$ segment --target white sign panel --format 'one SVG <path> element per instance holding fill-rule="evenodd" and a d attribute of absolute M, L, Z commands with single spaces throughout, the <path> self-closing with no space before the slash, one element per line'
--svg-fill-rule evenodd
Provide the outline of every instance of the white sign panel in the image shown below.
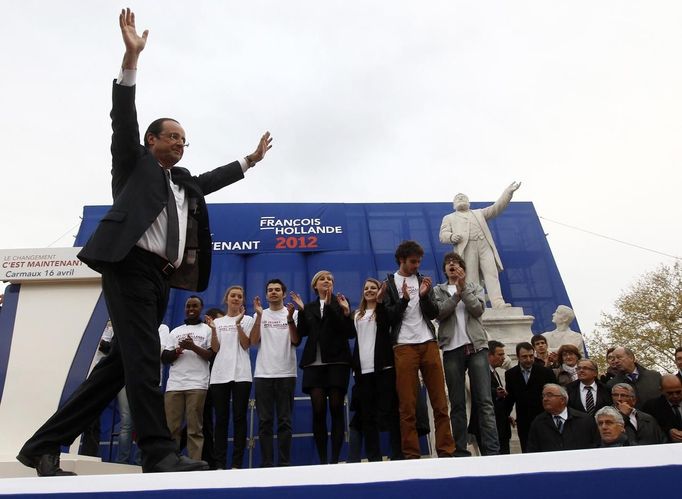
<path fill-rule="evenodd" d="M 20 249 L 0 250 L 0 280 L 15 283 L 34 281 L 54 281 L 99 279 L 100 275 L 78 259 L 76 255 L 80 251 L 80 247 L 62 248 Z"/>

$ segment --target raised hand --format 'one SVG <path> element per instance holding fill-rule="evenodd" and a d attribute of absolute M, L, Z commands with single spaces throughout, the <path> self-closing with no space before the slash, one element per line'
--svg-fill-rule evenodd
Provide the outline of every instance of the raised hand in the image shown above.
<path fill-rule="evenodd" d="M 343 312 L 343 313 L 346 317 L 350 315 L 350 307 L 349 303 L 344 295 L 338 292 L 337 297 L 337 301 Z"/>
<path fill-rule="evenodd" d="M 386 281 L 383 281 L 378 292 L 377 293 L 376 299 L 377 303 L 382 303 L 387 289 L 387 285 Z"/>
<path fill-rule="evenodd" d="M 213 320 L 209 315 L 205 315 L 204 320 L 205 324 L 207 324 L 211 329 L 215 329 L 215 325 Z"/>
<path fill-rule="evenodd" d="M 246 310 L 244 306 L 242 305 L 239 310 L 240 313 L 239 314 L 236 318 L 235 320 L 235 324 L 239 325 L 241 322 L 245 314 Z M 254 309 L 255 307 L 255 299 L 254 301 Z M 262 306 L 261 308 L 261 314 L 262 312 Z"/>
<path fill-rule="evenodd" d="M 466 275 L 464 270 L 460 267 L 459 267 L 454 270 L 456 280 L 455 284 L 460 291 L 465 287 L 465 279 Z"/>
<path fill-rule="evenodd" d="M 430 277 L 426 276 L 423 279 L 419 289 L 419 294 L 420 296 L 424 296 L 428 293 L 431 288 L 432 284 L 432 281 Z"/>
<path fill-rule="evenodd" d="M 295 309 L 295 307 L 293 303 L 290 302 L 286 304 L 287 314 L 287 319 L 289 320 L 293 320 L 293 316 Z"/>
<path fill-rule="evenodd" d="M 119 23 L 126 51 L 124 58 L 124 63 L 123 67 L 126 69 L 135 69 L 138 56 L 145 47 L 149 31 L 145 30 L 140 37 L 137 33 L 135 22 L 135 14 L 128 8 L 120 12 L 119 19 Z M 135 64 L 131 67 L 127 67 L 131 63 Z"/>
<path fill-rule="evenodd" d="M 294 291 L 291 291 L 289 294 L 294 303 L 298 306 L 299 310 L 303 310 L 304 308 L 304 304 L 302 299 L 300 295 Z"/>
<path fill-rule="evenodd" d="M 507 189 L 511 192 L 515 192 L 521 186 L 521 182 L 515 182 L 515 181 L 511 183 Z"/>
<path fill-rule="evenodd" d="M 261 300 L 259 296 L 256 296 L 253 301 L 253 305 L 255 313 L 260 316 L 263 312 L 263 309 Z"/>
<path fill-rule="evenodd" d="M 259 142 L 255 151 L 251 154 L 247 155 L 245 159 L 249 162 L 249 166 L 253 166 L 257 163 L 263 159 L 266 153 L 272 146 L 272 138 L 268 130 L 261 138 Z"/>

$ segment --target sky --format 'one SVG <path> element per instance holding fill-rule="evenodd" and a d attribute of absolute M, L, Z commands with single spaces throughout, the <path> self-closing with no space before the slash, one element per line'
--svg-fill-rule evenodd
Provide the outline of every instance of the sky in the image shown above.
<path fill-rule="evenodd" d="M 151 30 L 138 67 L 137 108 L 141 127 L 160 116 L 172 116 L 182 123 L 191 145 L 181 163 L 198 173 L 251 153 L 264 130 L 272 131 L 274 146 L 264 161 L 247 173 L 247 181 L 209 196 L 210 203 L 307 202 L 448 202 L 460 190 L 474 201 L 495 201 L 512 180 L 523 182 L 513 200 L 534 203 L 583 332 L 589 334 L 621 293 L 645 273 L 682 257 L 680 229 L 682 78 L 682 3 L 675 1 L 478 1 L 298 0 L 144 1 L 129 3 L 136 14 L 138 30 Z M 0 134 L 3 144 L 0 189 L 0 249 L 72 246 L 84 205 L 110 205 L 110 86 L 119 69 L 123 50 L 117 15 L 125 5 L 109 1 L 66 0 L 62 2 L 4 0 L 0 32 L 3 55 L 0 100 Z M 593 235 L 587 231 L 657 251 L 649 251 Z"/>

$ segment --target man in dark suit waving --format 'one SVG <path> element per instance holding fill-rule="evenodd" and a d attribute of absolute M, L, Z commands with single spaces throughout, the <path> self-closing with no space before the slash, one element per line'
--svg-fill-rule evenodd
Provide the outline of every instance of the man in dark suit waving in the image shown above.
<path fill-rule="evenodd" d="M 211 243 L 207 209 L 204 196 L 243 178 L 246 170 L 262 159 L 271 145 L 270 133 L 263 135 L 255 152 L 237 161 L 198 176 L 191 176 L 188 170 L 176 167 L 187 145 L 184 130 L 176 120 L 165 118 L 153 121 L 144 136 L 144 147 L 140 142 L 135 103 L 135 83 L 138 58 L 146 44 L 148 31 L 137 34 L 134 14 L 127 8 L 118 16 L 125 49 L 121 72 L 113 86 L 112 129 L 112 182 L 113 204 L 79 255 L 80 259 L 102 274 L 102 286 L 112 324 L 116 332 L 109 355 L 93 369 L 92 373 L 70 398 L 26 443 L 17 457 L 20 462 L 36 469 L 40 476 L 67 475 L 59 466 L 60 445 L 70 445 L 90 421 L 94 419 L 125 385 L 143 459 L 143 472 L 185 471 L 207 469 L 207 463 L 180 456 L 166 426 L 162 395 L 159 391 L 160 343 L 157 329 L 166 309 L 170 287 L 201 291 L 206 288 L 210 271 Z"/>

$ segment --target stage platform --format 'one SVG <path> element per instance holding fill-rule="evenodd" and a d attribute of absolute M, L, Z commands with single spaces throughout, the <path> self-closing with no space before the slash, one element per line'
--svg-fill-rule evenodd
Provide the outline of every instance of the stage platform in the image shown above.
<path fill-rule="evenodd" d="M 132 474 L 45 478 L 10 478 L 0 480 L 0 496 L 71 498 L 79 497 L 98 498 L 229 498 L 261 499 L 278 498 L 353 499 L 477 497 L 482 498 L 532 498 L 573 499 L 582 493 L 601 498 L 619 498 L 680 497 L 680 478 L 682 474 L 682 445 L 669 444 L 653 446 L 559 452 L 538 454 L 347 464 L 164 474 Z"/>

